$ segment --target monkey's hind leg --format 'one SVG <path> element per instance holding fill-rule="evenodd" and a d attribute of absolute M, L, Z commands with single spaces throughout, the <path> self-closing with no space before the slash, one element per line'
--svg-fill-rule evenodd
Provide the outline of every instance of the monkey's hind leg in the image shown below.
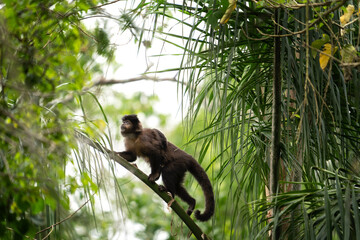
<path fill-rule="evenodd" d="M 168 191 L 166 187 L 163 185 L 159 185 L 158 187 L 160 191 L 165 192 L 165 191 L 171 194 L 169 195 L 173 198 L 174 197 L 172 193 Z"/>
<path fill-rule="evenodd" d="M 196 200 L 189 195 L 189 194 L 184 187 L 180 185 L 177 189 L 176 195 L 178 195 L 181 199 L 187 203 L 188 203 L 189 206 L 187 210 L 187 214 L 190 216 L 192 213 L 194 209 L 196 204 Z"/>

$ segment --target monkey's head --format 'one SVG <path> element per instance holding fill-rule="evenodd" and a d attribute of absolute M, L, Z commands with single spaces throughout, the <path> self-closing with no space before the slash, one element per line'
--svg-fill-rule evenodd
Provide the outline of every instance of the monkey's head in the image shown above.
<path fill-rule="evenodd" d="M 142 131 L 142 126 L 137 116 L 138 115 L 133 114 L 131 115 L 127 115 L 123 116 L 122 121 L 123 122 L 121 126 L 121 134 L 123 135 L 139 133 Z"/>

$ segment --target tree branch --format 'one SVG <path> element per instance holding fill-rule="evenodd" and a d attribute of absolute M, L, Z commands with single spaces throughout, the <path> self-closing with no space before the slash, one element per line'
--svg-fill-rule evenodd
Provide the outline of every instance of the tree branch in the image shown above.
<path fill-rule="evenodd" d="M 94 83 L 94 86 L 99 85 L 108 85 L 117 84 L 121 84 L 139 81 L 144 80 L 150 80 L 156 82 L 162 82 L 167 81 L 180 83 L 184 84 L 186 83 L 179 82 L 175 77 L 171 78 L 159 78 L 151 76 L 144 75 L 140 75 L 142 76 L 126 79 L 120 80 L 116 79 L 112 79 L 108 80 L 103 77 L 98 81 Z"/>
<path fill-rule="evenodd" d="M 318 23 L 324 18 L 331 13 L 335 11 L 341 7 L 345 4 L 346 0 L 341 0 L 341 2 L 333 7 L 324 12 L 320 14 L 320 16 L 310 23 L 308 27 L 309 28 L 313 27 L 314 25 Z M 299 31 L 290 33 L 291 34 L 269 34 L 263 33 L 258 27 L 257 30 L 261 35 L 268 37 L 288 37 L 296 35 L 305 33 L 307 31 L 307 27 L 305 27 L 305 28 Z M 274 8 L 277 9 L 279 8 Z"/>
<path fill-rule="evenodd" d="M 115 0 L 111 2 L 110 2 L 100 5 L 89 8 L 91 9 L 96 9 L 104 7 L 118 2 L 122 0 Z"/>
<path fill-rule="evenodd" d="M 99 143 L 94 141 L 87 136 L 83 132 L 76 131 L 76 136 L 81 142 L 85 143 L 104 154 L 109 158 L 113 160 L 118 163 L 134 175 L 149 187 L 160 197 L 168 204 L 172 199 L 167 193 L 159 190 L 159 186 L 155 183 L 150 182 L 147 175 L 124 159 L 117 154 L 113 151 L 104 147 Z M 182 208 L 176 201 L 172 201 L 171 207 L 174 211 L 188 227 L 190 230 L 198 240 L 205 240 L 209 239 L 202 231 L 199 227 Z"/>
<path fill-rule="evenodd" d="M 52 224 L 52 225 L 37 232 L 36 235 L 37 235 L 47 230 L 51 229 L 51 230 L 44 239 L 45 239 L 50 236 L 50 235 L 54 228 L 56 226 L 71 218 L 80 210 L 89 202 L 91 198 L 89 198 L 86 202 L 81 205 L 77 210 L 62 220 L 56 223 Z"/>
<path fill-rule="evenodd" d="M 103 77 L 100 78 L 100 80 L 94 82 L 91 86 L 87 86 L 83 88 L 79 91 L 70 92 L 70 93 L 60 99 L 60 98 L 55 99 L 47 104 L 45 107 L 51 109 L 58 104 L 62 103 L 63 104 L 73 100 L 76 95 L 82 95 L 86 93 L 92 88 L 96 86 L 103 86 L 115 84 L 121 84 L 139 81 L 144 80 L 150 80 L 156 82 L 161 82 L 168 81 L 175 82 L 186 85 L 187 83 L 179 81 L 177 81 L 175 77 L 173 78 L 160 78 L 144 75 L 140 75 L 142 76 L 127 79 L 119 80 L 113 79 L 107 80 Z"/>
<path fill-rule="evenodd" d="M 293 9 L 297 9 L 306 7 L 306 4 L 300 4 L 295 1 L 293 3 L 287 4 L 282 4 L 277 2 L 273 0 L 266 0 L 267 3 L 272 6 L 272 8 Z M 317 3 L 308 3 L 309 7 L 313 7 L 328 6 L 335 2 L 339 2 L 341 0 L 334 0 L 336 1 L 332 1 Z"/>

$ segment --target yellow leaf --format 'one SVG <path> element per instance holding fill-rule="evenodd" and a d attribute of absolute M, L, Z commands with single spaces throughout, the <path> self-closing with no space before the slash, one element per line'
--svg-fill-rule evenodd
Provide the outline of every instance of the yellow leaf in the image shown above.
<path fill-rule="evenodd" d="M 106 122 L 100 119 L 96 119 L 98 120 L 94 120 L 93 123 L 101 132 L 104 132 L 106 127 Z"/>
<path fill-rule="evenodd" d="M 355 9 L 353 5 L 348 5 L 346 9 L 346 11 L 340 18 L 340 22 L 342 27 L 343 26 L 349 22 L 351 17 L 354 12 Z"/>
<path fill-rule="evenodd" d="M 236 0 L 229 0 L 229 4 L 228 8 L 227 8 L 225 13 L 222 17 L 220 21 L 220 24 L 226 24 L 229 20 L 233 11 L 235 10 L 236 6 Z"/>
<path fill-rule="evenodd" d="M 330 57 L 331 56 L 337 51 L 337 47 L 331 47 L 333 46 L 329 43 L 325 43 L 327 44 L 324 44 L 324 49 L 320 55 L 319 64 L 320 62 L 320 67 L 321 67 L 323 71 L 327 65 L 329 61 Z"/>

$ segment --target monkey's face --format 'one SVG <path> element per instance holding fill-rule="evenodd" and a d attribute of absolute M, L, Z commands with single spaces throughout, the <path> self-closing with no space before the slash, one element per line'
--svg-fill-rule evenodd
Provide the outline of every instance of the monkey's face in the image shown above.
<path fill-rule="evenodd" d="M 131 133 L 135 132 L 134 126 L 130 120 L 123 120 L 123 122 L 121 126 L 121 132 L 122 134 Z"/>
<path fill-rule="evenodd" d="M 142 129 L 142 126 L 136 115 L 126 115 L 122 118 L 121 133 L 123 136 L 133 134 L 137 134 L 141 133 Z"/>

